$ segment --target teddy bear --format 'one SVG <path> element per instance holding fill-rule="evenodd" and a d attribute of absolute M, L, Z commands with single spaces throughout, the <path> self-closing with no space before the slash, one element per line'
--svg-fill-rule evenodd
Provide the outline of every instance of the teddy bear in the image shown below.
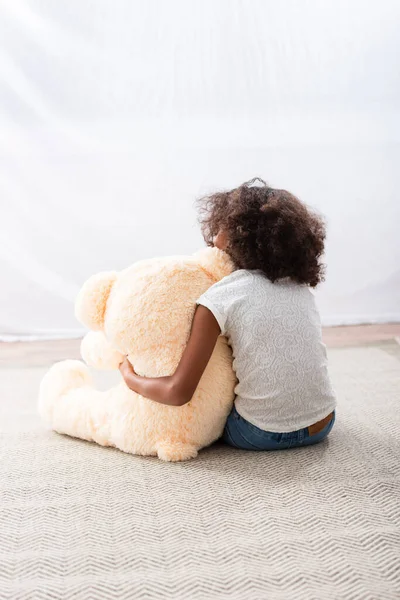
<path fill-rule="evenodd" d="M 156 456 L 165 461 L 182 461 L 196 457 L 200 449 L 211 444 L 220 437 L 227 417 L 233 405 L 235 381 L 231 351 L 226 339 L 220 335 L 211 358 L 190 402 L 180 407 L 163 405 L 141 396 L 128 388 L 122 378 L 119 384 L 106 391 L 95 390 L 88 366 L 103 369 L 118 369 L 120 363 L 126 355 L 139 375 L 153 377 L 171 375 L 178 365 L 189 336 L 197 299 L 212 285 L 232 271 L 233 267 L 228 255 L 217 248 L 206 248 L 191 256 L 177 256 L 143 260 L 120 272 L 103 272 L 88 278 L 76 298 L 75 313 L 78 320 L 90 330 L 81 342 L 81 354 L 86 364 L 77 360 L 66 360 L 53 365 L 42 380 L 39 393 L 39 413 L 50 425 L 53 430 L 63 434 L 117 448 L 125 452 L 139 455 Z"/>

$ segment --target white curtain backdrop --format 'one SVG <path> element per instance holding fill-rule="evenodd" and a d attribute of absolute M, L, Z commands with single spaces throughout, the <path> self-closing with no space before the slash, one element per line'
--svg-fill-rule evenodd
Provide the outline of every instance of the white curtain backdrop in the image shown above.
<path fill-rule="evenodd" d="M 327 215 L 329 230 L 327 247 L 328 277 L 317 296 L 325 324 L 400 321 L 399 167 L 400 163 L 400 86 L 399 53 L 400 3 L 396 0 L 137 0 L 67 0 L 1 0 L 0 5 L 0 335 L 3 339 L 72 336 L 82 332 L 73 315 L 74 297 L 86 277 L 99 270 L 120 269 L 143 257 L 194 252 L 202 244 L 192 200 L 212 189 L 232 187 L 258 174 L 274 186 L 286 188 Z"/>

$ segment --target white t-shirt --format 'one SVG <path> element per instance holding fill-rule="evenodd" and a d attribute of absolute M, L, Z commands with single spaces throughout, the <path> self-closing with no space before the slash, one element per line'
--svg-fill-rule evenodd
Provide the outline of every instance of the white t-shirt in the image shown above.
<path fill-rule="evenodd" d="M 235 391 L 236 395 L 235 404 L 238 413 L 249 422 L 263 430 L 282 433 L 298 430 L 317 422 L 332 412 L 336 404 L 335 396 L 328 376 L 326 349 L 321 339 L 320 319 L 313 293 L 306 285 L 300 285 L 288 280 L 273 283 L 260 271 L 237 270 L 211 287 L 196 302 L 206 307 L 214 314 L 221 330 L 221 334 L 226 336 L 233 352 L 233 365 L 238 381 Z"/>

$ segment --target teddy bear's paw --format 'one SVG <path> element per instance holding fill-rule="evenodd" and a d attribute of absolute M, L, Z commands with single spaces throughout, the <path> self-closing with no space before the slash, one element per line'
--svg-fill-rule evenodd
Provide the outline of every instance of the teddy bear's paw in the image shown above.
<path fill-rule="evenodd" d="M 188 444 L 180 443 L 176 443 L 160 442 L 157 447 L 157 454 L 160 459 L 166 461 L 174 462 L 183 461 L 196 457 L 198 453 L 198 448 L 192 445 Z"/>
<path fill-rule="evenodd" d="M 112 347 L 106 338 L 103 332 L 89 332 L 82 340 L 80 349 L 83 360 L 90 366 L 100 369 L 112 369 L 117 370 L 124 357 L 121 353 Z"/>
<path fill-rule="evenodd" d="M 89 371 L 86 365 L 80 361 L 76 360 L 67 360 L 56 363 L 51 367 L 42 380 L 39 391 L 39 412 L 43 419 L 51 423 L 54 403 L 69 391 L 92 383 L 92 379 Z"/>

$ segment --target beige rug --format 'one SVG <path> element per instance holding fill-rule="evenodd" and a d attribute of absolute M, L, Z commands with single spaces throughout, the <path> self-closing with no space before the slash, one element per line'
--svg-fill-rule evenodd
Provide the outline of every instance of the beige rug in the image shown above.
<path fill-rule="evenodd" d="M 317 447 L 271 453 L 248 453 L 217 446 L 202 452 L 197 460 L 181 464 L 165 464 L 156 459 L 131 456 L 45 431 L 36 414 L 36 390 L 44 369 L 0 369 L 0 600 L 58 599 L 195 600 L 295 600 L 384 600 L 400 598 L 400 347 L 393 343 L 377 347 L 331 350 L 331 369 L 339 397 L 338 420 L 329 440 Z"/>

